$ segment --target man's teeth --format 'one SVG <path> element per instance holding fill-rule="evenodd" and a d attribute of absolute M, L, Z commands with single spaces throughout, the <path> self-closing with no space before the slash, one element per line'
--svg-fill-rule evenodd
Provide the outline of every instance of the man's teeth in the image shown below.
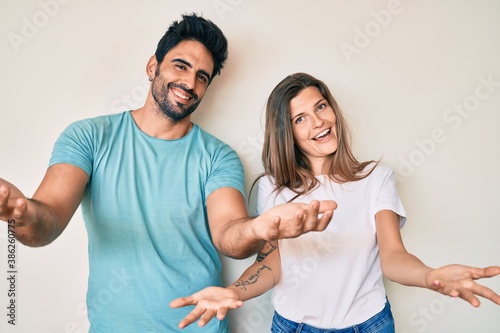
<path fill-rule="evenodd" d="M 176 95 L 176 96 L 185 100 L 188 100 L 189 98 L 189 96 L 184 95 L 175 90 L 173 90 L 174 95 Z"/>
<path fill-rule="evenodd" d="M 318 139 L 322 137 L 327 135 L 328 134 L 330 130 L 328 129 L 327 129 L 323 131 L 316 136 L 315 135 L 314 139 Z"/>

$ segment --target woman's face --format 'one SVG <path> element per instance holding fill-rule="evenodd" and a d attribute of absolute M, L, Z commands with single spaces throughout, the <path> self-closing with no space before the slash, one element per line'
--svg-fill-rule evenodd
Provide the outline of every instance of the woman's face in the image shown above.
<path fill-rule="evenodd" d="M 336 117 L 333 109 L 319 91 L 317 87 L 308 87 L 303 90 L 294 98 L 290 102 L 290 113 L 294 142 L 307 157 L 311 164 L 312 170 L 314 174 L 321 174 L 324 159 L 336 151 L 338 146 L 336 123 Z"/>

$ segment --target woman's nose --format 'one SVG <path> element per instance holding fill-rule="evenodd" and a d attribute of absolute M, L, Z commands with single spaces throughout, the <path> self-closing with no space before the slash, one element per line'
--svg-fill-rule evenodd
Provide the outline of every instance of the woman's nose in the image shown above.
<path fill-rule="evenodd" d="M 324 122 L 324 120 L 316 114 L 312 116 L 313 129 L 314 128 L 318 128 L 323 126 Z"/>

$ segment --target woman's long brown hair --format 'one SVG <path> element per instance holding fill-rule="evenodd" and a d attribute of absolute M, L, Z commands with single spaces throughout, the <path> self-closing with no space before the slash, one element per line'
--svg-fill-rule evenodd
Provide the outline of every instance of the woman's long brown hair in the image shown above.
<path fill-rule="evenodd" d="M 262 176 L 269 175 L 275 179 L 276 191 L 288 188 L 295 192 L 297 196 L 306 194 L 318 186 L 318 181 L 311 170 L 310 163 L 307 157 L 294 143 L 290 113 L 290 101 L 294 98 L 303 90 L 309 87 L 316 87 L 333 109 L 337 120 L 336 123 L 338 146 L 337 150 L 324 161 L 323 169 L 326 175 L 335 182 L 341 183 L 360 180 L 368 176 L 373 170 L 378 162 L 372 161 L 359 162 L 351 151 L 351 136 L 345 119 L 337 103 L 326 85 L 321 81 L 306 73 L 296 73 L 286 77 L 274 88 L 269 97 L 266 108 L 266 119 L 262 157 L 264 172 L 255 181 L 252 188 Z M 372 162 L 376 162 L 375 166 L 368 171 L 363 170 Z"/>

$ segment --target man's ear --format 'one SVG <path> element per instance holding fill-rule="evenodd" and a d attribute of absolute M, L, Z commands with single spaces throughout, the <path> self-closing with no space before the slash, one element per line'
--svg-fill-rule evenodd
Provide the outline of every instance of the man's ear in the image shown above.
<path fill-rule="evenodd" d="M 155 55 L 152 55 L 149 60 L 146 67 L 146 73 L 150 80 L 150 81 L 155 77 L 156 69 L 158 65 L 158 63 Z"/>

